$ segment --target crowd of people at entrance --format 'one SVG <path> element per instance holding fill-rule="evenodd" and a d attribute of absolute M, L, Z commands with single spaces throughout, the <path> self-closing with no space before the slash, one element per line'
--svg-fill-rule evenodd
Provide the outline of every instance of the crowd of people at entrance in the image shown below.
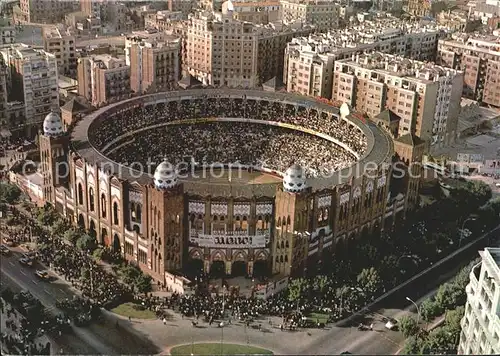
<path fill-rule="evenodd" d="M 233 163 L 239 160 L 241 164 L 258 166 L 264 164 L 264 168 L 284 172 L 291 162 L 299 163 L 308 169 L 308 174 L 313 175 L 340 169 L 352 163 L 356 159 L 353 154 L 338 145 L 301 130 L 319 132 L 338 140 L 361 156 L 367 150 L 367 139 L 359 129 L 346 121 L 304 106 L 296 106 L 275 102 L 235 99 L 235 100 L 207 98 L 140 106 L 116 113 L 106 113 L 106 117 L 96 119 L 89 129 L 89 138 L 91 143 L 105 154 L 122 163 L 143 162 L 159 163 L 165 155 L 172 164 L 185 160 L 185 157 L 192 157 L 200 163 Z M 208 123 L 202 118 L 217 118 L 254 119 L 258 123 Z M 283 124 L 296 126 L 298 130 L 284 128 Z M 264 125 L 264 121 L 272 121 L 276 126 Z M 121 137 L 125 134 L 138 131 L 129 136 Z M 171 127 L 163 127 L 168 122 Z M 190 118 L 195 120 L 187 123 Z"/>

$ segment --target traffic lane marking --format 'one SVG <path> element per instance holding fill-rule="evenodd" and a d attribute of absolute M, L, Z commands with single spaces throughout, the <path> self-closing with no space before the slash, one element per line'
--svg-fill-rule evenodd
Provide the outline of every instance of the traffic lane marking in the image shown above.
<path fill-rule="evenodd" d="M 15 264 L 11 261 L 9 261 L 9 264 L 13 266 L 15 266 Z"/>
<path fill-rule="evenodd" d="M 21 270 L 20 268 L 20 273 L 24 275 L 24 276 L 28 276 L 27 275 L 22 268 Z"/>
<path fill-rule="evenodd" d="M 34 280 L 32 280 L 30 281 L 36 285 L 39 284 Z"/>
<path fill-rule="evenodd" d="M 43 288 L 44 292 L 50 295 L 51 294 L 48 290 L 47 292 L 47 289 L 44 288 L 44 290 Z"/>

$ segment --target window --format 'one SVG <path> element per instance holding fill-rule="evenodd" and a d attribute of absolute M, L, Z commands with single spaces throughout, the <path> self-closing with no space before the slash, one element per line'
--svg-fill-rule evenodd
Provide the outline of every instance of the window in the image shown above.
<path fill-rule="evenodd" d="M 78 183 L 78 203 L 79 205 L 83 205 L 83 191 L 82 184 L 80 183 Z"/>
<path fill-rule="evenodd" d="M 89 208 L 91 212 L 94 212 L 95 210 L 94 191 L 92 187 L 91 186 L 89 189 Z"/>
<path fill-rule="evenodd" d="M 103 218 L 106 218 L 106 198 L 104 193 L 102 193 L 101 196 L 101 214 Z"/>
<path fill-rule="evenodd" d="M 118 206 L 117 202 L 114 202 L 113 205 L 113 222 L 116 226 L 117 225 L 119 224 L 118 211 Z"/>

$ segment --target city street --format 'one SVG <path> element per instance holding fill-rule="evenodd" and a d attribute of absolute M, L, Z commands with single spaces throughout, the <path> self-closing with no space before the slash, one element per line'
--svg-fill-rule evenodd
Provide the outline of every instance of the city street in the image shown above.
<path fill-rule="evenodd" d="M 140 337 L 123 329 L 118 330 L 108 321 L 86 327 L 73 327 L 74 334 L 64 335 L 56 341 L 63 348 L 72 349 L 72 353 L 87 354 L 134 354 L 155 353 L 156 350 L 146 336 Z M 56 309 L 56 301 L 67 298 L 71 298 L 76 294 L 70 285 L 59 279 L 48 282 L 38 280 L 35 275 L 36 265 L 31 268 L 24 267 L 18 262 L 21 252 L 19 248 L 15 248 L 10 256 L 1 256 L 1 283 L 10 287 L 14 290 L 29 290 L 35 298 L 39 299 L 48 310 Z"/>

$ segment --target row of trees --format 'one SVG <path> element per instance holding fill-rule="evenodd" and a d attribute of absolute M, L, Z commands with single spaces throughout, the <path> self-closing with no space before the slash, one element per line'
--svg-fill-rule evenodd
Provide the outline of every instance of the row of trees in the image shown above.
<path fill-rule="evenodd" d="M 20 189 L 15 185 L 5 182 L 0 182 L 0 204 L 15 204 L 18 200 L 22 193 Z"/>
<path fill-rule="evenodd" d="M 465 309 L 464 307 L 467 297 L 465 289 L 469 279 L 469 275 L 472 268 L 479 262 L 478 258 L 462 269 L 452 281 L 444 284 L 440 287 L 435 297 L 430 298 L 424 301 L 419 308 L 422 319 L 426 322 L 430 322 L 445 314 L 444 324 L 436 328 L 429 332 L 420 329 L 415 318 L 408 316 L 402 317 L 399 323 L 400 328 L 404 336 L 408 338 L 403 351 L 404 354 L 456 354 L 461 330 L 460 322 L 463 317 Z"/>
<path fill-rule="evenodd" d="M 123 282 L 132 287 L 137 293 L 146 293 L 152 291 L 151 277 L 143 272 L 136 266 L 131 264 L 124 260 L 120 254 L 112 251 L 107 247 L 99 245 L 95 237 L 90 233 L 85 231 L 80 228 L 71 226 L 69 222 L 61 217 L 51 206 L 47 205 L 41 208 L 34 208 L 33 214 L 41 225 L 49 228 L 51 233 L 57 236 L 63 237 L 67 242 L 81 250 L 86 252 L 98 261 L 104 261 L 112 264 L 114 272 L 121 278 Z M 84 267 L 81 274 L 90 276 L 90 271 Z"/>
<path fill-rule="evenodd" d="M 467 227 L 477 233 L 490 228 L 497 223 L 500 212 L 500 199 L 491 200 L 491 189 L 482 182 L 460 182 L 460 186 L 446 197 L 442 196 L 437 202 L 408 216 L 406 220 L 396 223 L 394 230 L 368 236 L 355 242 L 354 246 L 346 253 L 324 261 L 318 275 L 294 280 L 289 285 L 288 300 L 293 301 L 310 301 L 324 306 L 330 304 L 333 299 L 337 301 L 342 297 L 342 308 L 348 310 L 357 304 L 364 305 L 386 290 L 390 289 L 456 249 L 460 245 L 462 236 L 460 232 L 461 224 L 471 213 L 477 213 L 477 220 L 468 222 Z M 438 294 L 448 297 L 450 293 L 463 296 L 465 285 L 458 287 L 442 286 L 443 290 Z M 429 308 L 435 308 L 432 303 Z M 449 304 L 442 307 L 449 308 Z"/>

